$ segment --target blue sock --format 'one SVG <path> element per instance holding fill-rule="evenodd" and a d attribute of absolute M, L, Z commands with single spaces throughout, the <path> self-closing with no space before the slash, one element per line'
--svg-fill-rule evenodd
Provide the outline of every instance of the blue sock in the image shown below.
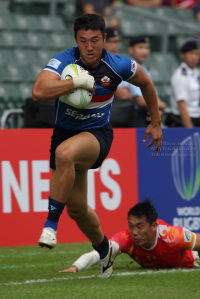
<path fill-rule="evenodd" d="M 44 225 L 44 227 L 49 227 L 56 231 L 57 230 L 58 222 L 54 222 L 50 220 L 47 219 Z"/>
<path fill-rule="evenodd" d="M 49 212 L 47 219 L 47 220 L 44 225 L 44 227 L 50 227 L 55 230 L 57 229 L 58 223 L 60 216 L 62 213 L 64 209 L 65 205 L 65 203 L 61 203 L 57 201 L 50 197 L 49 198 L 49 204 L 48 208 Z"/>
<path fill-rule="evenodd" d="M 101 244 L 97 246 L 92 245 L 95 250 L 99 253 L 100 257 L 100 259 L 104 259 L 107 255 L 109 250 L 109 243 L 107 238 L 104 234 L 104 238 Z"/>

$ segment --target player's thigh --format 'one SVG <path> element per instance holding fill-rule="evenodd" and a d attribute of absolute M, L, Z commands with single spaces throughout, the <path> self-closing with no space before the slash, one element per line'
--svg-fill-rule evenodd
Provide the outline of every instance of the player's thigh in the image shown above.
<path fill-rule="evenodd" d="M 92 167 L 95 163 L 98 158 L 100 151 L 100 146 L 99 142 L 94 135 L 88 132 L 82 132 L 78 134 L 77 134 L 66 140 L 59 145 L 56 150 L 56 160 L 60 158 L 62 155 L 62 159 L 70 159 L 74 163 L 76 171 L 77 170 L 86 170 Z"/>
<path fill-rule="evenodd" d="M 85 170 L 83 171 L 76 171 L 75 177 L 75 181 L 72 189 L 68 197 L 66 204 L 68 212 L 68 213 L 75 214 L 83 214 L 87 213 L 87 183 L 88 185 L 87 178 L 87 171 Z"/>

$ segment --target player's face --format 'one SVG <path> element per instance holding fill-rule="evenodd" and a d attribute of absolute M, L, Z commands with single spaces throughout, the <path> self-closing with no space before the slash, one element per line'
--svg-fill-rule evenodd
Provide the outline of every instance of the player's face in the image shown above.
<path fill-rule="evenodd" d="M 150 53 L 150 48 L 149 44 L 143 43 L 138 43 L 133 46 L 129 47 L 129 53 L 131 57 L 139 63 L 141 64 L 145 62 L 147 59 Z"/>
<path fill-rule="evenodd" d="M 115 37 L 111 37 L 106 40 L 104 47 L 107 51 L 115 55 L 117 55 L 119 46 L 119 37 L 117 36 Z"/>
<path fill-rule="evenodd" d="M 89 66 L 94 67 L 98 65 L 101 59 L 102 54 L 102 50 L 104 46 L 105 37 L 104 35 L 104 39 L 100 30 L 92 30 L 88 29 L 90 30 L 80 30 L 78 31 L 76 36 L 75 37 L 76 42 L 80 51 L 80 55 L 83 63 Z"/>
<path fill-rule="evenodd" d="M 199 51 L 197 50 L 193 50 L 189 51 L 183 54 L 181 54 L 182 60 L 191 68 L 193 68 L 197 66 L 200 58 L 199 55 Z"/>
<path fill-rule="evenodd" d="M 134 241 L 134 244 L 138 246 L 142 246 L 146 248 L 151 248 L 155 244 L 156 236 L 156 230 L 157 224 L 155 221 L 151 226 L 150 223 L 146 221 L 146 217 L 144 216 L 140 218 L 132 215 L 130 215 L 128 221 L 128 228 L 131 236 Z"/>

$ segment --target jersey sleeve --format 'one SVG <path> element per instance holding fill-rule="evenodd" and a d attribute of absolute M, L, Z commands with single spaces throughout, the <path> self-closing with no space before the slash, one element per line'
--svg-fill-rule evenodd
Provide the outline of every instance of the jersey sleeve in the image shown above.
<path fill-rule="evenodd" d="M 176 101 L 182 101 L 180 100 L 188 101 L 189 99 L 188 91 L 187 82 L 188 81 L 187 76 L 182 75 L 178 73 L 177 72 L 176 76 L 172 77 L 171 86 L 172 84 L 172 91 L 174 94 L 174 98 L 175 96 Z"/>
<path fill-rule="evenodd" d="M 196 234 L 183 227 L 181 227 L 181 237 L 179 243 L 180 244 L 178 244 L 181 249 L 189 250 L 193 250 L 194 246 L 195 248 L 196 240 Z"/>
<path fill-rule="evenodd" d="M 98 263 L 100 259 L 99 253 L 96 251 L 94 250 L 88 253 L 84 254 L 77 259 L 73 264 L 74 265 L 78 268 L 78 271 L 85 270 L 83 269 L 88 269 L 92 266 Z"/>
<path fill-rule="evenodd" d="M 183 227 L 175 226 L 169 226 L 167 232 L 167 237 L 170 247 L 171 245 L 174 249 L 181 250 L 193 250 L 194 246 L 195 248 L 196 240 L 196 234 Z"/>
<path fill-rule="evenodd" d="M 137 70 L 137 65 L 136 61 L 131 58 L 124 56 L 117 56 L 119 57 L 118 68 L 118 74 L 121 76 L 122 80 L 126 81 L 135 75 Z"/>
<path fill-rule="evenodd" d="M 137 70 L 137 63 L 133 59 L 129 57 L 111 54 L 112 53 L 107 52 L 106 56 L 104 58 L 105 64 L 106 62 L 121 79 L 122 81 L 126 81 L 135 75 Z"/>
<path fill-rule="evenodd" d="M 70 56 L 67 52 L 62 52 L 58 54 L 57 54 L 52 58 L 50 59 L 48 63 L 44 69 L 45 70 L 47 70 L 56 73 L 60 76 L 61 76 L 63 70 L 68 64 L 72 63 L 72 60 Z"/>
<path fill-rule="evenodd" d="M 123 231 L 118 233 L 111 238 L 111 240 L 116 242 L 117 243 L 118 243 L 120 250 L 123 253 L 128 253 L 132 245 L 132 240 L 130 235 L 128 231 L 127 229 L 127 231 Z"/>

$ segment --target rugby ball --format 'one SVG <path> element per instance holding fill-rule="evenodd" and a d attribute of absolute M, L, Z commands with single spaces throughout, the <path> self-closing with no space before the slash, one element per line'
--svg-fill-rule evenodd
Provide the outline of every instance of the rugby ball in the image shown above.
<path fill-rule="evenodd" d="M 71 91 L 66 94 L 62 95 L 60 98 L 61 101 L 74 107 L 77 108 L 81 109 L 87 107 L 91 101 L 93 95 L 91 91 L 80 88 L 77 88 Z M 76 77 L 77 76 L 82 72 L 85 71 L 82 67 L 76 64 L 68 64 L 64 69 L 61 75 L 61 80 L 65 80 Z"/>

